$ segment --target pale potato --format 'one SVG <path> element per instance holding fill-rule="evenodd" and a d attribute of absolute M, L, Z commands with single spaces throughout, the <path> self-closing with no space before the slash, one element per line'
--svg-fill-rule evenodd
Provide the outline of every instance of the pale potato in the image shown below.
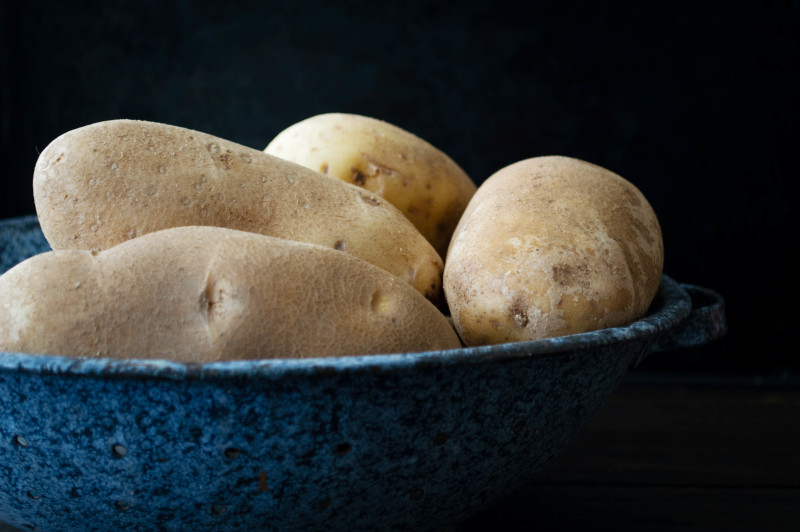
<path fill-rule="evenodd" d="M 114 120 L 90 125 L 63 134 L 48 145 L 37 161 L 33 181 L 35 204 L 43 232 L 54 249 L 104 249 L 138 236 L 174 226 L 203 225 L 225 227 L 321 245 L 343 251 L 383 268 L 407 282 L 434 301 L 440 297 L 442 265 L 441 257 L 402 213 L 376 194 L 326 177 L 304 167 L 254 149 L 199 132 L 159 123 L 127 120 Z"/>
<path fill-rule="evenodd" d="M 455 326 L 466 345 L 492 344 L 537 339 L 624 325 L 642 316 L 647 310 L 659 286 L 664 254 L 662 236 L 656 215 L 644 196 L 634 185 L 614 173 L 593 164 L 566 157 L 551 156 L 528 159 L 501 169 L 482 184 L 468 206 L 456 230 L 445 262 L 444 289 Z"/>
<path fill-rule="evenodd" d="M 435 350 L 461 347 L 458 338 L 445 316 L 409 285 L 384 270 L 352 256 L 319 246 L 218 227 L 179 227 L 150 233 L 99 252 L 80 250 L 59 250 L 36 255 L 0 275 L 0 351 L 85 357 L 154 358 L 196 363 L 241 359 L 321 357 Z"/>
<path fill-rule="evenodd" d="M 424 140 L 401 128 L 381 120 L 354 114 L 330 113 L 314 116 L 293 125 L 278 134 L 266 147 L 265 152 L 297 163 L 343 181 L 354 184 L 380 195 L 404 213 L 442 256 L 445 254 L 453 231 L 476 188 L 474 182 L 450 157 Z"/>

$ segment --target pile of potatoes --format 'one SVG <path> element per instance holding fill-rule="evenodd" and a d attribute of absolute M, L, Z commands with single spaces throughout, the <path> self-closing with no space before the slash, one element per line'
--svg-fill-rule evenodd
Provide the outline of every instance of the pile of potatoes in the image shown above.
<path fill-rule="evenodd" d="M 30 258 L 0 276 L 0 351 L 87 357 L 158 358 L 187 362 L 290 357 L 317 357 L 427 351 L 537 339 L 627 324 L 645 313 L 658 287 L 663 263 L 663 243 L 656 215 L 640 191 L 616 174 L 592 164 L 566 157 L 537 157 L 512 164 L 486 179 L 479 188 L 451 158 L 419 137 L 386 122 L 358 115 L 334 113 L 311 117 L 282 131 L 262 152 L 200 132 L 153 122 L 115 120 L 93 124 L 60 135 L 41 153 L 32 178 L 36 208 L 42 230 L 53 250 Z"/>

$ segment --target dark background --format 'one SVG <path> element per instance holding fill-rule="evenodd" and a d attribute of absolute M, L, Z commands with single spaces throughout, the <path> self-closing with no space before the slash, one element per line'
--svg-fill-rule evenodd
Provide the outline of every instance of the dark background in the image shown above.
<path fill-rule="evenodd" d="M 642 363 L 645 368 L 685 372 L 719 372 L 782 380 L 798 375 L 800 360 L 786 346 L 797 315 L 794 261 L 788 256 L 798 239 L 789 224 L 791 196 L 786 184 L 798 178 L 793 150 L 798 146 L 798 95 L 800 2 L 726 2 L 714 7 L 642 2 L 612 9 L 599 2 L 529 2 L 513 9 L 500 2 L 407 1 L 400 3 L 307 1 L 245 2 L 193 2 L 178 0 L 122 2 L 29 2 L 0 0 L 0 218 L 34 213 L 30 180 L 38 152 L 60 133 L 97 121 L 123 117 L 150 120 L 196 129 L 261 149 L 283 128 L 314 114 L 336 111 L 357 113 L 384 119 L 417 134 L 452 156 L 478 184 L 495 171 L 520 159 L 549 154 L 571 155 L 605 166 L 638 185 L 660 217 L 666 248 L 665 272 L 677 280 L 712 288 L 726 297 L 730 333 L 714 345 L 653 356 Z"/>

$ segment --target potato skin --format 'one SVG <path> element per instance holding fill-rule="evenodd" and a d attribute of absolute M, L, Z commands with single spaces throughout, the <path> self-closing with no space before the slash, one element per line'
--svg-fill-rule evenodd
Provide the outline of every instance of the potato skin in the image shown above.
<path fill-rule="evenodd" d="M 129 358 L 162 358 L 182 362 L 205 362 L 241 359 L 321 357 L 432 350 L 461 347 L 458 338 L 446 318 L 416 290 L 384 270 L 352 256 L 328 248 L 224 228 L 195 226 L 173 228 L 151 233 L 100 252 L 81 250 L 59 250 L 41 254 L 20 263 L 0 277 L 0 351 L 71 356 Z"/>
<path fill-rule="evenodd" d="M 466 345 L 479 345 L 531 340 L 624 325 L 640 317 L 646 312 L 659 286 L 664 254 L 661 231 L 654 211 L 639 190 L 621 177 L 596 165 L 568 157 L 548 156 L 524 160 L 499 170 L 483 183 L 471 201 L 456 230 L 445 262 L 444 289 L 456 329 Z"/>
<path fill-rule="evenodd" d="M 113 120 L 89 125 L 63 134 L 48 145 L 38 159 L 33 177 L 34 199 L 42 230 L 53 249 L 105 249 L 135 237 L 174 226 L 201 225 L 226 227 L 335 248 L 375 264 L 406 281 L 435 302 L 440 297 L 443 260 L 413 225 L 395 208 L 375 194 L 338 182 L 294 163 L 207 134 L 165 124 L 128 120 Z"/>
<path fill-rule="evenodd" d="M 382 196 L 405 214 L 434 247 L 441 256 L 445 255 L 453 230 L 477 187 L 469 176 L 448 156 L 424 140 L 401 128 L 381 120 L 354 114 L 340 113 L 329 113 L 314 116 L 293 125 L 278 134 L 266 147 L 265 152 L 297 163 L 343 181 L 354 184 Z"/>

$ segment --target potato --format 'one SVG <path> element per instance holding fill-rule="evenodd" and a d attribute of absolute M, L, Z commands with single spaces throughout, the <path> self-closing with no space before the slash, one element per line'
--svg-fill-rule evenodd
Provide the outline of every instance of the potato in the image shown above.
<path fill-rule="evenodd" d="M 372 118 L 351 114 L 332 113 L 314 116 L 291 126 L 277 135 L 266 148 L 266 152 L 294 162 L 371 191 L 383 197 L 404 213 L 435 248 L 440 255 L 444 256 L 453 231 L 476 188 L 472 180 L 451 158 L 424 140 L 394 125 Z"/>
<path fill-rule="evenodd" d="M 645 313 L 657 290 L 663 265 L 663 241 L 656 215 L 642 193 L 622 177 L 598 166 L 572 158 L 549 156 L 524 160 L 501 169 L 483 183 L 471 201 L 456 230 L 445 263 L 444 290 L 457 331 L 468 346 L 538 339 L 628 324 Z"/>
<path fill-rule="evenodd" d="M 60 250 L 40 254 L 18 264 L 0 277 L 0 351 L 73 356 L 129 358 L 162 358 L 182 362 L 205 362 L 240 359 L 337 356 L 434 350 L 460 347 L 460 342 L 445 316 L 413 288 L 382 269 L 347 254 L 324 247 L 224 228 L 191 226 L 161 230 L 125 242 L 104 251 Z"/>
<path fill-rule="evenodd" d="M 137 236 L 173 226 L 202 225 L 226 227 L 321 245 L 343 251 L 383 268 L 402 279 L 433 300 L 440 298 L 442 261 L 436 251 L 398 210 L 375 194 L 329 178 L 294 163 L 210 135 L 170 125 L 142 121 L 114 120 L 90 125 L 66 133 L 55 139 L 41 154 L 36 164 L 33 182 L 35 205 L 43 232 L 54 249 L 105 249 Z"/>

